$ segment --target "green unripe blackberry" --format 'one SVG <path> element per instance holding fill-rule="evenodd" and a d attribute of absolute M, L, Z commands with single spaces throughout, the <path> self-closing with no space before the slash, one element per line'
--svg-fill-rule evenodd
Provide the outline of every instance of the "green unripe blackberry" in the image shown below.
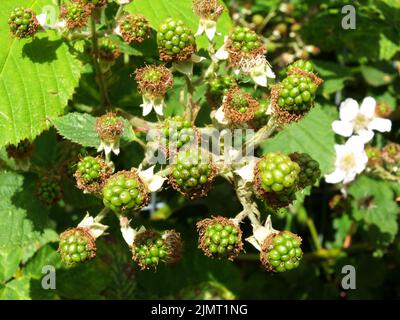
<path fill-rule="evenodd" d="M 190 197 L 207 195 L 206 193 L 211 182 L 215 175 L 214 168 L 210 157 L 198 149 L 187 149 L 178 151 L 176 163 L 172 168 L 172 174 L 170 178 L 172 187 L 185 195 Z"/>
<path fill-rule="evenodd" d="M 264 192 L 273 192 L 277 193 L 282 192 L 289 192 L 296 188 L 299 180 L 300 166 L 295 162 L 291 160 L 289 156 L 283 154 L 278 152 L 271 152 L 264 156 L 256 165 L 256 182 L 257 188 L 261 188 Z"/>
<path fill-rule="evenodd" d="M 302 189 L 303 188 L 314 185 L 321 175 L 321 171 L 318 162 L 312 158 L 309 154 L 305 153 L 297 153 L 297 152 L 289 155 L 292 161 L 295 161 L 300 167 L 298 187 Z"/>
<path fill-rule="evenodd" d="M 238 87 L 232 87 L 228 92 L 224 101 L 223 106 L 223 110 L 226 117 L 233 123 L 242 123 L 250 121 L 254 118 L 254 113 L 259 109 L 259 104 L 257 100 L 250 94 L 242 90 Z"/>
<path fill-rule="evenodd" d="M 124 212 L 130 210 L 139 210 L 147 204 L 148 200 L 148 189 L 135 172 L 131 171 L 121 171 L 108 178 L 102 190 L 104 205 L 115 212 Z"/>
<path fill-rule="evenodd" d="M 309 61 L 305 61 L 301 59 L 298 60 L 288 66 L 287 69 L 289 72 L 293 70 L 295 68 L 297 68 L 303 71 L 308 73 L 312 73 L 314 72 L 314 68 L 311 62 Z"/>
<path fill-rule="evenodd" d="M 260 253 L 260 259 L 263 265 L 271 272 L 285 272 L 297 268 L 303 255 L 301 247 L 301 238 L 298 236 L 288 231 L 283 231 L 276 234 L 272 234 L 265 240 Z"/>
<path fill-rule="evenodd" d="M 156 268 L 160 262 L 170 264 L 176 263 L 181 258 L 182 246 L 181 235 L 173 230 L 166 231 L 161 234 L 157 232 L 149 230 L 145 231 L 140 233 L 136 236 L 132 246 L 133 260 L 143 269 Z"/>
<path fill-rule="evenodd" d="M 137 14 L 131 14 L 129 15 L 124 15 L 119 22 L 119 27 L 121 35 L 125 42 L 132 43 L 142 43 L 146 39 L 150 37 L 151 33 L 151 28 L 148 21 L 143 15 Z"/>
<path fill-rule="evenodd" d="M 194 36 L 192 30 L 184 24 L 184 22 L 180 20 L 175 20 L 169 17 L 165 22 L 160 25 L 157 35 L 157 42 L 160 53 L 160 59 L 167 62 L 172 61 L 187 61 L 196 50 L 196 45 Z"/>
<path fill-rule="evenodd" d="M 84 4 L 80 2 L 71 2 L 73 3 L 66 4 L 61 7 L 60 14 L 61 18 L 65 20 L 68 28 L 69 29 L 83 28 L 87 25 L 88 19 L 91 14 L 91 6 Z"/>
<path fill-rule="evenodd" d="M 382 162 L 382 152 L 379 148 L 375 147 L 369 145 L 365 147 L 365 152 L 368 158 L 368 164 L 370 165 L 381 164 Z"/>
<path fill-rule="evenodd" d="M 19 39 L 31 37 L 37 32 L 39 28 L 39 24 L 36 18 L 36 15 L 33 10 L 29 9 L 25 9 L 24 7 L 16 7 L 11 13 L 8 22 L 10 29 L 11 33 Z"/>
<path fill-rule="evenodd" d="M 216 78 L 209 83 L 209 91 L 213 98 L 219 99 L 226 95 L 231 88 L 237 86 L 237 84 L 236 80 L 232 77 L 228 75 L 224 75 L 226 76 L 218 77 Z"/>
<path fill-rule="evenodd" d="M 160 143 L 165 150 L 173 151 L 178 150 L 184 146 L 196 143 L 197 139 L 197 133 L 196 129 L 192 126 L 191 122 L 186 120 L 180 116 L 176 116 L 166 120 L 165 123 L 161 129 Z"/>
<path fill-rule="evenodd" d="M 36 194 L 38 198 L 41 202 L 47 206 L 50 206 L 58 202 L 62 198 L 63 194 L 61 186 L 59 182 L 56 178 L 50 177 L 42 177 L 37 183 L 36 190 Z"/>
<path fill-rule="evenodd" d="M 197 223 L 197 228 L 199 232 L 199 247 L 203 250 L 204 254 L 210 257 L 221 258 L 228 258 L 229 260 L 233 260 L 243 248 L 242 237 L 242 233 L 238 225 L 237 225 L 231 220 L 224 217 L 216 217 L 212 219 L 205 219 Z"/>
<path fill-rule="evenodd" d="M 229 37 L 231 44 L 231 48 L 236 51 L 245 53 L 249 53 L 255 49 L 262 47 L 262 44 L 256 32 L 246 27 L 236 27 Z"/>
<path fill-rule="evenodd" d="M 99 42 L 99 58 L 103 60 L 109 61 L 113 61 L 117 59 L 120 55 L 121 51 L 119 47 L 114 41 L 109 38 L 101 38 Z"/>
<path fill-rule="evenodd" d="M 60 236 L 60 241 L 58 251 L 60 253 L 62 262 L 67 265 L 72 265 L 85 262 L 95 258 L 96 254 L 96 250 L 95 239 L 90 233 L 88 229 L 84 228 L 74 228 L 64 231 Z"/>
<path fill-rule="evenodd" d="M 310 110 L 312 106 L 315 99 L 315 95 L 318 88 L 318 85 L 314 83 L 312 78 L 297 74 L 290 75 L 282 81 L 277 102 L 279 108 L 292 112 L 302 112 Z"/>
<path fill-rule="evenodd" d="M 270 119 L 270 115 L 268 114 L 269 102 L 270 101 L 265 101 L 267 102 L 261 102 L 257 111 L 255 112 L 253 121 L 255 125 L 256 128 L 260 128 L 267 124 L 269 119 Z"/>
<path fill-rule="evenodd" d="M 110 143 L 114 143 L 119 140 L 124 130 L 124 124 L 121 118 L 116 115 L 114 112 L 109 112 L 96 119 L 95 128 L 101 140 Z"/>
<path fill-rule="evenodd" d="M 78 163 L 77 170 L 80 174 L 83 181 L 88 182 L 90 182 L 96 180 L 100 177 L 101 173 L 101 165 L 97 159 L 93 157 L 89 156 L 87 156 L 84 158 Z"/>

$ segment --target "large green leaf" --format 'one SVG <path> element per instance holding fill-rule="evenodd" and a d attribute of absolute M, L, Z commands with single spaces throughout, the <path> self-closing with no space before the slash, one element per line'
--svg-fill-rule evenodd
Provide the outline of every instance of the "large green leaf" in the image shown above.
<path fill-rule="evenodd" d="M 43 6 L 53 4 L 51 0 L 2 0 L 0 14 L 0 71 L 0 147 L 9 143 L 16 143 L 25 138 L 32 139 L 50 126 L 46 118 L 62 114 L 67 102 L 71 98 L 80 76 L 81 65 L 69 51 L 68 46 L 62 42 L 61 38 L 51 31 L 45 33 L 43 32 L 33 39 L 18 40 L 10 35 L 7 23 L 9 14 L 13 8 L 20 5 L 33 8 L 37 13 L 41 12 Z"/>
<path fill-rule="evenodd" d="M 317 106 L 303 119 L 298 122 L 293 123 L 284 128 L 285 129 L 271 139 L 266 140 L 262 145 L 263 153 L 274 151 L 281 151 L 287 153 L 296 152 L 306 152 L 319 162 L 323 174 L 329 172 L 332 168 L 335 156 L 334 146 L 335 142 L 335 135 L 331 128 L 332 121 L 337 118 L 337 114 L 334 108 Z"/>
<path fill-rule="evenodd" d="M 100 140 L 96 131 L 95 126 L 96 118 L 88 114 L 76 113 L 70 113 L 65 116 L 53 119 L 52 121 L 59 133 L 66 138 L 74 142 L 86 147 L 98 147 L 100 143 Z"/>
<path fill-rule="evenodd" d="M 170 17 L 175 19 L 179 19 L 183 21 L 195 32 L 197 31 L 199 19 L 192 10 L 192 0 L 182 0 L 178 1 L 162 0 L 136 0 L 127 6 L 127 10 L 132 13 L 141 13 L 148 19 L 152 27 L 157 30 L 160 24 L 166 19 Z M 223 44 L 223 36 L 227 34 L 231 27 L 231 20 L 228 13 L 228 9 L 227 8 L 218 20 L 217 27 L 217 31 L 222 33 L 222 35 L 217 35 L 215 40 L 218 45 Z M 199 37 L 197 42 L 199 49 L 203 48 L 204 49 L 208 47 L 208 41 L 204 35 Z"/>
<path fill-rule="evenodd" d="M 369 241 L 375 233 L 376 235 L 378 243 L 385 244 L 390 243 L 394 238 L 398 231 L 397 217 L 400 211 L 398 206 L 394 200 L 395 194 L 390 183 L 382 180 L 375 180 L 365 176 L 361 176 L 356 181 L 349 189 L 349 193 L 356 199 L 352 202 L 353 210 L 353 218 L 357 221 L 361 221 L 365 223 L 366 228 L 369 232 Z"/>
<path fill-rule="evenodd" d="M 12 277 L 17 269 L 19 264 L 25 262 L 40 248 L 45 244 L 52 241 L 56 241 L 58 237 L 55 231 L 43 227 L 40 221 L 45 219 L 39 216 L 48 214 L 40 206 L 31 194 L 31 188 L 26 186 L 23 176 L 19 174 L 10 172 L 1 172 L 0 175 L 0 275 L 0 283 L 6 281 Z"/>

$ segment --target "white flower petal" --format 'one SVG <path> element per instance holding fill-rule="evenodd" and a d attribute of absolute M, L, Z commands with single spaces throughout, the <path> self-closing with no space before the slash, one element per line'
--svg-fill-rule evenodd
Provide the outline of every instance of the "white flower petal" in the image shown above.
<path fill-rule="evenodd" d="M 198 29 L 194 36 L 198 36 L 202 35 L 205 30 L 203 25 L 200 21 L 198 28 Z"/>
<path fill-rule="evenodd" d="M 119 25 L 114 29 L 114 33 L 120 36 L 122 36 L 122 33 Z"/>
<path fill-rule="evenodd" d="M 258 251 L 261 251 L 261 247 L 260 245 L 254 236 L 251 236 L 245 239 L 245 240 L 255 247 Z"/>
<path fill-rule="evenodd" d="M 275 73 L 274 73 L 269 65 L 268 65 L 266 70 L 266 74 L 268 78 L 270 78 L 274 79 L 276 77 Z"/>
<path fill-rule="evenodd" d="M 325 181 L 328 183 L 335 184 L 340 182 L 345 178 L 346 174 L 344 171 L 338 168 L 335 168 L 337 169 L 333 172 L 329 174 L 325 175 Z"/>
<path fill-rule="evenodd" d="M 214 56 L 216 59 L 220 60 L 224 60 L 228 59 L 229 55 L 229 53 L 226 49 L 225 45 L 224 45 L 219 49 L 218 49 Z"/>
<path fill-rule="evenodd" d="M 252 76 L 253 81 L 258 85 L 263 87 L 267 87 L 267 78 L 266 74 L 264 75 L 260 75 Z"/>
<path fill-rule="evenodd" d="M 211 42 L 215 36 L 216 32 L 216 23 L 214 21 L 210 21 L 205 27 L 205 32 L 207 37 Z M 215 23 L 210 23 L 213 22 Z"/>
<path fill-rule="evenodd" d="M 352 151 L 358 153 L 363 151 L 364 149 L 364 143 L 361 137 L 357 136 L 351 136 L 347 141 L 345 145 L 346 150 Z"/>
<path fill-rule="evenodd" d="M 221 106 L 221 107 L 217 109 L 214 116 L 217 121 L 221 124 L 226 125 L 230 122 L 229 121 L 225 116 L 223 109 L 223 106 Z"/>
<path fill-rule="evenodd" d="M 376 130 L 380 132 L 390 132 L 392 127 L 392 123 L 391 120 L 377 117 L 378 118 L 375 118 L 369 123 L 368 128 L 372 130 Z"/>
<path fill-rule="evenodd" d="M 374 98 L 370 97 L 366 97 L 361 104 L 360 108 L 360 112 L 368 118 L 372 118 L 374 116 L 375 112 L 376 105 L 376 101 Z"/>
<path fill-rule="evenodd" d="M 356 172 L 351 172 L 347 173 L 343 180 L 343 183 L 346 184 L 350 183 L 351 182 L 355 179 L 356 176 Z"/>
<path fill-rule="evenodd" d="M 165 180 L 167 180 L 168 179 L 159 175 L 154 175 L 149 184 L 148 183 L 148 188 L 150 191 L 151 192 L 155 192 L 159 191 L 162 187 Z"/>
<path fill-rule="evenodd" d="M 359 174 L 360 173 L 364 171 L 368 162 L 368 157 L 364 151 L 363 152 L 357 155 L 356 158 L 356 163 L 355 172 Z"/>
<path fill-rule="evenodd" d="M 332 124 L 332 129 L 335 133 L 345 137 L 348 137 L 352 135 L 353 131 L 353 127 L 351 123 L 349 122 L 342 121 L 338 120 L 335 120 Z"/>
<path fill-rule="evenodd" d="M 47 19 L 47 15 L 46 13 L 42 13 L 38 15 L 37 14 L 36 18 L 41 26 L 44 27 L 46 24 Z"/>
<path fill-rule="evenodd" d="M 87 213 L 83 220 L 78 224 L 78 227 L 83 228 L 89 229 L 90 234 L 96 239 L 102 235 L 108 228 L 108 226 L 107 226 L 95 221 L 95 219 Z"/>
<path fill-rule="evenodd" d="M 356 116 L 359 111 L 359 107 L 358 102 L 351 98 L 349 98 L 340 104 L 340 119 L 344 121 L 352 121 Z"/>
<path fill-rule="evenodd" d="M 237 175 L 238 175 L 246 182 L 252 182 L 254 178 L 254 169 L 256 162 L 250 162 L 248 165 L 244 166 L 241 168 L 234 171 Z"/>
<path fill-rule="evenodd" d="M 357 132 L 358 135 L 361 139 L 364 144 L 372 140 L 373 136 L 374 136 L 374 132 L 371 130 L 366 129 L 362 129 Z"/>
<path fill-rule="evenodd" d="M 153 107 L 153 102 L 145 97 L 144 95 L 143 97 L 143 103 L 140 105 L 143 109 L 142 114 L 143 116 L 147 116 L 152 111 Z"/>
<path fill-rule="evenodd" d="M 164 100 L 162 99 L 159 101 L 155 101 L 155 102 L 153 106 L 153 107 L 155 111 L 158 115 L 163 116 L 164 104 Z"/>
<path fill-rule="evenodd" d="M 66 20 L 62 20 L 58 21 L 55 25 L 55 28 L 60 29 L 66 28 L 67 24 Z"/>

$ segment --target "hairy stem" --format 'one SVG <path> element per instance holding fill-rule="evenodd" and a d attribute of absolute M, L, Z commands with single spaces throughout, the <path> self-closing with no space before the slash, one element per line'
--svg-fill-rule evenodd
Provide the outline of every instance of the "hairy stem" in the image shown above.
<path fill-rule="evenodd" d="M 106 207 L 104 207 L 96 216 L 94 219 L 95 222 L 101 222 L 110 211 L 110 209 Z"/>
<path fill-rule="evenodd" d="M 94 17 L 92 13 L 91 20 L 91 36 L 93 51 L 93 64 L 95 69 L 96 77 L 100 92 L 101 106 L 103 108 L 107 106 L 111 106 L 111 104 L 108 93 L 107 83 L 98 60 L 99 54 L 98 35 L 96 31 L 96 23 Z"/>

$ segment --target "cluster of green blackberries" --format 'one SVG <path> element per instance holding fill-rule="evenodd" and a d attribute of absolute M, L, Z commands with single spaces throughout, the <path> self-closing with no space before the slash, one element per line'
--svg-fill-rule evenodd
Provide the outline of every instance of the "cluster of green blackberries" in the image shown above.
<path fill-rule="evenodd" d="M 181 235 L 173 230 L 166 231 L 161 234 L 154 231 L 147 230 L 140 233 L 136 236 L 132 246 L 133 260 L 143 269 L 156 268 L 160 262 L 168 264 L 172 264 L 176 262 L 181 258 L 182 246 Z"/>
<path fill-rule="evenodd" d="M 101 171 L 101 165 L 98 160 L 98 159 L 95 158 L 90 156 L 86 156 L 78 163 L 77 168 L 77 172 L 79 172 L 82 179 L 84 181 L 88 183 L 98 179 L 100 177 Z"/>
<path fill-rule="evenodd" d="M 60 15 L 65 21 L 68 29 L 77 29 L 82 28 L 86 26 L 89 18 L 92 11 L 92 6 L 84 3 L 78 2 L 71 2 L 73 3 L 64 4 L 61 8 Z"/>
<path fill-rule="evenodd" d="M 160 143 L 166 150 L 179 149 L 186 145 L 190 144 L 195 142 L 197 138 L 196 135 L 196 129 L 192 126 L 191 122 L 186 120 L 180 116 L 176 116 L 167 120 L 165 124 L 161 130 L 161 134 Z"/>
<path fill-rule="evenodd" d="M 281 192 L 285 190 L 291 191 L 295 188 L 297 184 L 299 179 L 300 167 L 297 163 L 291 160 L 289 156 L 280 153 L 270 152 L 260 160 L 257 165 L 258 173 L 260 180 L 260 185 L 262 189 L 266 192 Z"/>
<path fill-rule="evenodd" d="M 18 38 L 24 38 L 31 37 L 38 31 L 39 25 L 38 21 L 37 21 L 35 13 L 30 9 L 26 9 L 22 7 L 18 7 L 13 10 L 8 20 L 9 27 L 12 34 Z"/>
<path fill-rule="evenodd" d="M 63 195 L 62 188 L 59 182 L 56 178 L 48 177 L 43 177 L 38 181 L 36 189 L 36 194 L 38 198 L 41 202 L 47 206 L 50 206 L 56 203 L 61 199 Z"/>
<path fill-rule="evenodd" d="M 296 152 L 289 155 L 290 158 L 300 166 L 300 171 L 298 175 L 299 176 L 298 187 L 302 189 L 303 188 L 314 185 L 321 175 L 321 171 L 319 167 L 319 163 L 315 160 L 308 154 L 304 153 L 298 153 Z"/>
<path fill-rule="evenodd" d="M 256 32 L 246 27 L 236 27 L 232 33 L 229 38 L 231 43 L 230 42 L 230 46 L 233 50 L 238 51 L 245 53 L 248 53 L 255 49 L 259 49 L 262 45 Z"/>
<path fill-rule="evenodd" d="M 169 17 L 164 23 L 160 25 L 157 35 L 157 41 L 160 53 L 160 59 L 167 62 L 172 61 L 183 61 L 188 60 L 195 51 L 195 39 L 192 30 L 184 24 L 184 22 L 180 20 L 175 20 Z"/>
<path fill-rule="evenodd" d="M 314 72 L 314 68 L 311 62 L 300 59 L 299 59 L 287 67 L 287 71 L 290 73 L 292 71 L 296 68 L 303 70 L 303 71 L 308 73 L 312 73 Z"/>
<path fill-rule="evenodd" d="M 208 257 L 227 258 L 233 260 L 242 249 L 243 246 L 241 236 L 242 234 L 240 228 L 232 220 L 222 217 L 218 217 L 211 219 L 205 219 L 197 223 L 197 227 L 200 235 L 199 238 L 199 246 Z"/>
<path fill-rule="evenodd" d="M 236 80 L 232 77 L 228 75 L 218 77 L 214 79 L 208 84 L 208 88 L 207 97 L 209 101 L 213 107 L 220 107 L 223 97 L 227 95 L 228 91 L 232 88 L 237 86 L 237 84 Z"/>
<path fill-rule="evenodd" d="M 266 200 L 271 207 L 284 207 L 291 203 L 295 197 L 294 195 L 295 191 L 300 190 L 308 186 L 312 186 L 321 175 L 318 162 L 311 158 L 308 154 L 302 153 L 293 153 L 288 156 L 279 152 L 270 152 L 263 157 L 257 164 L 255 168 L 255 189 L 258 195 Z"/>
<path fill-rule="evenodd" d="M 149 24 L 147 20 L 144 16 L 137 14 L 133 14 L 129 15 L 124 15 L 119 22 L 120 33 L 124 41 L 128 43 L 142 43 L 145 39 L 149 38 L 151 33 L 151 29 Z"/>
<path fill-rule="evenodd" d="M 298 267 L 303 254 L 301 247 L 301 238 L 298 236 L 288 231 L 285 231 L 274 234 L 268 236 L 264 243 L 262 249 L 260 253 L 260 259 L 263 264 L 267 269 L 268 271 L 275 272 L 283 272 L 291 270 Z"/>
<path fill-rule="evenodd" d="M 315 99 L 315 94 L 318 87 L 311 78 L 301 75 L 296 74 L 292 74 L 283 80 L 281 84 L 281 88 L 279 93 L 278 104 L 279 107 L 286 110 L 296 112 L 301 112 L 308 111 L 312 106 L 312 104 Z"/>
<path fill-rule="evenodd" d="M 102 158 L 98 157 L 86 156 L 79 161 L 76 166 L 76 170 L 74 174 L 77 184 L 78 188 L 90 193 L 99 193 L 103 187 L 106 180 L 112 173 L 113 170 Z"/>
<path fill-rule="evenodd" d="M 109 38 L 101 38 L 99 42 L 99 52 L 98 54 L 100 59 L 108 61 L 113 61 L 117 59 L 120 55 L 121 51 L 119 47 L 114 41 Z"/>
<path fill-rule="evenodd" d="M 213 165 L 209 156 L 198 149 L 186 149 L 178 152 L 176 159 L 176 164 L 173 165 L 172 172 L 171 183 L 174 188 L 183 194 L 189 196 L 201 196 L 205 195 L 207 188 L 211 182 L 215 175 Z"/>
<path fill-rule="evenodd" d="M 64 231 L 60 236 L 60 241 L 58 250 L 61 256 L 62 261 L 67 265 L 73 265 L 78 263 L 82 263 L 88 261 L 92 259 L 96 256 L 96 250 L 95 239 L 90 233 L 88 229 L 82 228 L 75 228 Z"/>
<path fill-rule="evenodd" d="M 115 212 L 124 212 L 130 210 L 138 210 L 147 204 L 148 198 L 148 192 L 145 185 L 134 171 L 121 171 L 108 178 L 102 190 L 104 205 Z"/>

